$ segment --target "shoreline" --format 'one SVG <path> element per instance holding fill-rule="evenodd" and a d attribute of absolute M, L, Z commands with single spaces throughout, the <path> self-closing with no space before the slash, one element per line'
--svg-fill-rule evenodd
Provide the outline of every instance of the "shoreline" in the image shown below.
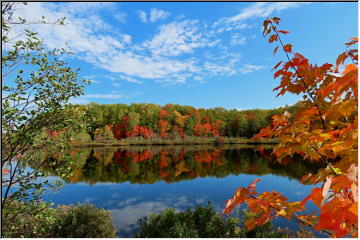
<path fill-rule="evenodd" d="M 233 145 L 237 144 L 248 145 L 259 145 L 268 144 L 272 145 L 278 143 L 278 141 L 274 139 L 270 140 L 255 140 L 239 138 L 223 138 L 221 140 L 214 138 L 206 138 L 202 139 L 191 139 L 187 140 L 179 139 L 153 139 L 149 140 L 143 139 L 130 139 L 114 142 L 92 142 L 76 143 L 72 145 L 75 147 L 96 147 L 119 146 L 160 146 L 181 145 Z"/>

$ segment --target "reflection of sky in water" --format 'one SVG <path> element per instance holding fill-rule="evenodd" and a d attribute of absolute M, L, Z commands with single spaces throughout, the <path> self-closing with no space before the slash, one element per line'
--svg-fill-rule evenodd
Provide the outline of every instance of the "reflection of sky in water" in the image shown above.
<path fill-rule="evenodd" d="M 129 182 L 123 183 L 100 183 L 93 185 L 81 183 L 65 185 L 61 191 L 55 194 L 46 196 L 46 200 L 51 200 L 57 204 L 84 203 L 90 203 L 102 208 L 109 209 L 114 223 L 118 231 L 119 236 L 130 237 L 132 232 L 136 229 L 137 220 L 152 213 L 158 213 L 165 209 L 172 208 L 179 210 L 184 210 L 189 207 L 193 208 L 196 205 L 206 205 L 210 200 L 216 211 L 220 212 L 224 207 L 225 201 L 231 197 L 239 186 L 246 186 L 251 183 L 256 176 L 254 175 L 241 174 L 238 176 L 230 175 L 224 178 L 217 178 L 209 177 L 183 181 L 169 184 L 164 182 L 159 182 L 152 184 L 130 184 Z M 291 201 L 299 201 L 309 194 L 313 186 L 308 186 L 300 184 L 297 180 L 291 180 L 286 177 L 267 175 L 259 177 L 262 181 L 257 184 L 257 188 L 258 192 L 269 191 L 275 190 L 283 194 Z M 288 226 L 293 229 L 297 229 L 297 224 L 289 222 L 283 219 L 275 220 L 275 226 Z"/>

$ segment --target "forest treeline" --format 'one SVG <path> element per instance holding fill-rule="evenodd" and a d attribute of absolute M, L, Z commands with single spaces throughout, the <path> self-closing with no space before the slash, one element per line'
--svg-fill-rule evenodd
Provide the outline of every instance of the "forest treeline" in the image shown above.
<path fill-rule="evenodd" d="M 152 104 L 141 103 L 128 105 L 124 104 L 100 104 L 92 103 L 85 105 L 79 105 L 87 114 L 90 120 L 90 126 L 88 132 L 79 134 L 75 139 L 78 141 L 98 141 L 117 140 L 136 137 L 148 139 L 169 139 L 193 137 L 237 137 L 250 138 L 264 127 L 269 124 L 273 115 L 280 114 L 285 111 L 292 112 L 296 111 L 298 105 L 287 106 L 274 109 L 265 110 L 259 109 L 239 111 L 235 109 L 229 110 L 219 107 L 208 109 L 185 106 L 174 104 L 167 104 L 163 106 Z M 57 130 L 50 133 L 54 136 L 58 135 Z"/>

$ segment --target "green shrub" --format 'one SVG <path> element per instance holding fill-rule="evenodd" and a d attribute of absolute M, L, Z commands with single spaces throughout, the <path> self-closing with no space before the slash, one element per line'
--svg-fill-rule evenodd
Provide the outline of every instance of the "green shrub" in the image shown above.
<path fill-rule="evenodd" d="M 161 237 L 172 238 L 195 238 L 218 237 L 241 237 L 242 235 L 237 226 L 239 222 L 234 218 L 229 218 L 225 219 L 215 212 L 210 205 L 203 207 L 197 206 L 194 211 L 188 210 L 182 212 L 176 213 L 174 209 L 168 209 L 159 214 L 152 214 L 149 219 L 146 217 L 138 221 L 140 227 L 139 232 L 135 234 L 135 237 L 140 237 L 144 238 L 146 237 L 157 238 Z"/>
<path fill-rule="evenodd" d="M 54 235 L 60 237 L 82 238 L 86 237 L 90 238 L 95 237 L 99 238 L 114 237 L 116 232 L 111 222 L 111 219 L 109 215 L 109 212 L 103 209 L 97 209 L 94 205 L 86 204 L 70 208 L 64 216 L 60 218 L 58 222 L 54 227 Z"/>
<path fill-rule="evenodd" d="M 27 203 L 19 202 L 10 202 L 2 212 L 2 226 L 1 237 L 10 238 L 20 238 L 51 237 L 52 228 L 58 218 L 59 213 L 57 209 L 53 208 L 48 204 L 43 202 L 39 203 L 31 202 Z"/>
<path fill-rule="evenodd" d="M 105 237 L 115 237 L 115 229 L 111 222 L 108 210 L 98 209 L 95 206 L 87 204 L 72 207 L 68 206 L 58 206 L 57 208 L 53 208 L 50 204 L 42 202 L 29 202 L 25 203 L 19 202 L 13 202 L 6 207 L 3 212 L 3 216 L 2 237 L 15 238 L 24 237 L 28 238 L 73 237 L 77 237 L 81 238 L 86 237 L 98 238 Z"/>
<path fill-rule="evenodd" d="M 221 216 L 214 211 L 210 204 L 204 207 L 197 206 L 193 211 L 189 209 L 188 210 L 176 213 L 174 209 L 169 209 L 165 210 L 160 214 L 153 214 L 138 221 L 139 229 L 137 233 L 135 233 L 135 237 L 148 238 L 275 238 L 294 237 L 294 235 L 290 235 L 289 231 L 283 231 L 275 230 L 271 222 L 269 222 L 262 226 L 249 231 L 247 231 L 240 227 L 240 219 L 246 219 L 250 215 L 246 212 L 241 213 L 239 218 Z"/>

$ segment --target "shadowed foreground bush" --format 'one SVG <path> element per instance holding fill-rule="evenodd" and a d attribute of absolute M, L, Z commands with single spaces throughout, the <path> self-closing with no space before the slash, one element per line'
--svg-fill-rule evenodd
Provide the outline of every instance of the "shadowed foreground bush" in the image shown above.
<path fill-rule="evenodd" d="M 74 206 L 59 206 L 56 208 L 51 207 L 51 205 L 47 203 L 22 203 L 16 202 L 7 206 L 3 213 L 2 237 L 6 237 L 17 238 L 21 237 L 32 238 L 67 237 L 76 238 L 93 237 L 91 238 L 115 237 L 115 229 L 112 225 L 108 210 L 98 209 L 94 206 L 89 204 Z"/>
<path fill-rule="evenodd" d="M 240 219 L 231 217 L 225 217 L 216 213 L 210 205 L 204 207 L 197 206 L 193 211 L 189 209 L 185 211 L 176 213 L 174 209 L 168 209 L 159 214 L 152 214 L 149 218 L 145 217 L 139 221 L 139 231 L 135 235 L 135 237 L 148 238 L 246 238 L 251 237 L 260 238 L 275 238 L 288 237 L 288 233 L 277 232 L 270 222 L 249 232 L 239 227 Z M 244 217 L 246 218 L 246 213 Z"/>

